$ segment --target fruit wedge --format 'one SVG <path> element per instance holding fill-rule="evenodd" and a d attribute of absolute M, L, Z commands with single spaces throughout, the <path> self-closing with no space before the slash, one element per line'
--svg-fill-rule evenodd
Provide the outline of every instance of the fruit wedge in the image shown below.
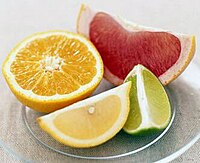
<path fill-rule="evenodd" d="M 133 68 L 133 69 L 128 75 L 125 80 L 125 82 L 127 82 L 132 81 L 132 87 L 130 93 L 130 112 L 126 123 L 123 129 L 128 133 L 131 134 L 138 135 L 142 135 L 146 134 L 155 130 L 161 130 L 165 128 L 166 128 L 169 123 L 171 116 L 171 108 L 169 100 L 164 88 L 156 76 L 142 65 L 138 65 Z"/>
<path fill-rule="evenodd" d="M 41 112 L 51 112 L 73 103 L 90 95 L 95 89 L 101 81 L 103 74 L 103 65 L 102 60 L 98 52 L 91 42 L 83 36 L 65 31 L 48 31 L 50 32 L 38 33 L 27 38 L 14 48 L 4 61 L 3 68 L 3 74 L 10 88 L 15 95 L 23 104 L 28 106 L 31 108 Z"/>
<path fill-rule="evenodd" d="M 159 78 L 161 82 L 165 85 L 169 83 L 179 76 L 184 70 L 187 66 L 191 60 L 195 52 L 195 37 L 191 35 L 180 34 L 159 29 L 151 28 L 135 24 L 127 21 L 122 18 L 110 15 L 104 12 L 95 11 L 89 8 L 88 6 L 82 5 L 79 14 L 77 21 L 77 31 L 90 39 L 96 47 L 103 59 L 105 72 L 104 77 L 112 83 L 118 85 L 122 83 L 127 75 L 132 69 L 135 65 L 139 64 L 143 65 L 153 72 Z"/>
<path fill-rule="evenodd" d="M 108 91 L 76 103 L 72 105 L 47 115 L 41 117 L 37 120 L 41 128 L 49 134 L 56 140 L 63 144 L 74 147 L 81 148 L 86 148 L 96 146 L 105 142 L 110 139 L 120 131 L 125 123 L 127 119 L 130 108 L 129 94 L 131 86 L 131 82 L 127 82 L 127 83 Z"/>

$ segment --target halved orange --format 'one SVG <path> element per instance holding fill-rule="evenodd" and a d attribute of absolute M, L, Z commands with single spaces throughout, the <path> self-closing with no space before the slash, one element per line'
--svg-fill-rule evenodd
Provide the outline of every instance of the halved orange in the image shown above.
<path fill-rule="evenodd" d="M 41 112 L 51 112 L 73 103 L 90 95 L 95 89 L 101 81 L 103 73 L 103 65 L 102 60 L 98 52 L 91 42 L 83 36 L 64 31 L 50 31 L 48 32 L 34 34 L 23 41 L 13 49 L 6 59 L 3 65 L 3 74 L 10 88 L 15 95 L 23 104 L 28 106 L 31 108 Z"/>

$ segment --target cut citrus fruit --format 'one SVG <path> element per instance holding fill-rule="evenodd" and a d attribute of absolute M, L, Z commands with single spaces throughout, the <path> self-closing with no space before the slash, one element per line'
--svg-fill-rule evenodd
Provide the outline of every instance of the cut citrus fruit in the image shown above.
<path fill-rule="evenodd" d="M 169 123 L 171 116 L 171 108 L 169 100 L 164 88 L 161 83 L 155 75 L 147 69 L 141 65 L 138 65 L 134 67 L 134 68 L 128 75 L 125 81 L 132 81 L 132 85 L 130 93 L 130 112 L 126 123 L 123 129 L 128 133 L 132 134 L 141 135 L 147 132 L 151 132 L 154 130 L 160 130 L 166 128 Z"/>
<path fill-rule="evenodd" d="M 195 37 L 190 35 L 180 34 L 175 33 L 158 29 L 146 27 L 131 23 L 121 18 L 112 16 L 103 12 L 93 11 L 88 7 L 82 4 L 79 14 L 77 22 L 77 31 L 90 39 L 96 47 L 103 59 L 105 72 L 104 77 L 112 83 L 116 85 L 121 84 L 127 75 L 132 69 L 135 65 L 139 64 L 143 65 L 153 72 L 159 78 L 161 82 L 165 85 L 169 83 L 179 76 L 187 66 L 191 60 L 194 54 L 195 50 Z"/>
<path fill-rule="evenodd" d="M 95 89 L 101 81 L 103 74 L 103 65 L 101 57 L 92 43 L 83 36 L 64 31 L 48 31 L 50 32 L 38 33 L 29 37 L 13 49 L 6 59 L 3 65 L 3 74 L 11 90 L 22 103 L 40 112 L 51 112 L 73 103 L 90 95 Z"/>
<path fill-rule="evenodd" d="M 127 119 L 130 108 L 129 94 L 131 86 L 131 81 L 108 91 L 76 103 L 72 105 L 47 115 L 41 117 L 37 120 L 41 128 L 49 134 L 56 140 L 63 144 L 74 147 L 81 148 L 86 148 L 96 146 L 101 144 L 112 138 L 115 135 L 121 130 Z"/>

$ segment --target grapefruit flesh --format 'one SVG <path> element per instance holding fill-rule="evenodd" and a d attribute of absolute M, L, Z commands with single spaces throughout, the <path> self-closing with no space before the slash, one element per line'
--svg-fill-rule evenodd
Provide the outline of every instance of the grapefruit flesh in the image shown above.
<path fill-rule="evenodd" d="M 98 12 L 90 23 L 90 28 L 89 37 L 100 53 L 102 57 L 105 66 L 109 69 L 111 73 L 124 80 L 127 75 L 132 69 L 135 65 L 139 64 L 143 65 L 153 72 L 158 77 L 168 70 L 171 66 L 175 64 L 178 59 L 180 55 L 181 49 L 181 44 L 178 38 L 170 33 L 164 32 L 159 32 L 143 31 L 135 32 L 129 31 L 125 29 L 113 18 L 107 14 L 102 12 Z"/>

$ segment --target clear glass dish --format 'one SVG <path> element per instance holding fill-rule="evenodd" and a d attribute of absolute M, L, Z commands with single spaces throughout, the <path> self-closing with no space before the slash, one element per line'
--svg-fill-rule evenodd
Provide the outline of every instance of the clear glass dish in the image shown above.
<path fill-rule="evenodd" d="M 122 131 L 121 131 L 113 138 L 104 144 L 99 146 L 87 149 L 77 149 L 65 146 L 56 141 L 42 130 L 36 123 L 36 119 L 41 116 L 45 114 L 39 113 L 27 107 L 22 107 L 22 114 L 23 120 L 25 124 L 29 131 L 35 139 L 46 147 L 58 153 L 68 156 L 85 159 L 96 159 L 100 160 L 104 159 L 109 159 L 118 158 L 126 156 L 137 153 L 149 147 L 161 139 L 167 132 L 170 128 L 174 120 L 175 116 L 176 107 L 175 102 L 175 97 L 173 97 L 173 94 L 169 93 L 171 91 L 167 90 L 168 94 L 170 98 L 172 110 L 172 115 L 171 120 L 167 128 L 162 131 L 146 136 L 135 136 L 129 135 Z M 104 79 L 100 86 L 101 87 L 105 88 L 107 83 Z"/>

